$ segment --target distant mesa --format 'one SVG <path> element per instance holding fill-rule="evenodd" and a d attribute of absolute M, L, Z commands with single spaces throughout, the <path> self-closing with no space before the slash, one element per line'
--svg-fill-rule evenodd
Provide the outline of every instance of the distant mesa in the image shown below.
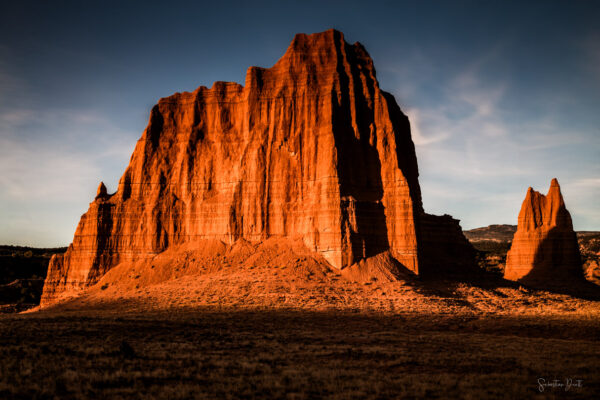
<path fill-rule="evenodd" d="M 240 239 L 258 244 L 270 238 L 300 240 L 305 247 L 337 269 L 353 268 L 355 276 L 377 256 L 377 269 L 386 260 L 388 268 L 407 270 L 422 276 L 455 275 L 475 271 L 474 250 L 463 235 L 457 220 L 449 216 L 432 216 L 423 211 L 416 156 L 409 122 L 392 95 L 380 89 L 371 57 L 360 43 L 348 44 L 340 31 L 330 30 L 322 33 L 296 35 L 283 57 L 272 68 L 249 67 L 244 86 L 229 82 L 215 82 L 211 88 L 200 87 L 193 92 L 178 93 L 160 100 L 151 111 L 148 126 L 139 140 L 115 194 L 109 195 L 101 183 L 96 198 L 81 219 L 67 253 L 52 258 L 41 304 L 46 305 L 96 283 L 106 272 L 118 265 L 146 261 L 184 244 L 188 247 L 211 239 L 231 246 Z"/>
<path fill-rule="evenodd" d="M 583 282 L 582 261 L 576 234 L 573 229 L 571 217 L 565 206 L 558 181 L 553 178 L 548 193 L 544 196 L 530 187 L 522 204 L 518 219 L 518 226 L 510 249 L 507 255 L 505 278 L 511 280 L 533 285 L 544 285 L 561 286 L 576 282 Z"/>

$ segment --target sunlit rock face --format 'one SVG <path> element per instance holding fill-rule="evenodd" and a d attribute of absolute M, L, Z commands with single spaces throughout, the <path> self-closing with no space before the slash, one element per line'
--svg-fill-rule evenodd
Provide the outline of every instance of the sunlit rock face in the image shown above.
<path fill-rule="evenodd" d="M 553 178 L 548 192 L 545 196 L 529 188 L 518 217 L 518 227 L 508 254 L 505 272 L 506 279 L 532 284 L 561 284 L 576 281 L 584 281 L 580 253 L 576 235 L 573 229 L 571 217 L 565 206 L 558 181 Z"/>
<path fill-rule="evenodd" d="M 297 34 L 282 58 L 270 69 L 248 68 L 245 84 L 215 82 L 212 88 L 203 87 L 161 99 L 151 112 L 149 123 L 136 147 L 116 193 L 109 195 L 101 184 L 96 198 L 80 222 L 71 245 L 65 255 L 52 258 L 42 301 L 46 304 L 96 282 L 108 269 L 118 264 L 151 257 L 174 245 L 208 239 L 216 239 L 230 244 L 241 238 L 255 242 L 276 236 L 302 239 L 307 247 L 319 253 L 334 267 L 341 268 L 386 251 L 407 269 L 419 274 L 421 254 L 427 249 L 420 245 L 420 218 L 426 218 L 422 208 L 416 156 L 409 123 L 392 96 L 379 88 L 372 60 L 361 44 L 347 44 L 339 31 L 331 30 L 311 35 Z M 449 236 L 434 234 L 426 246 L 435 246 L 439 237 L 447 241 Z M 453 268 L 452 260 L 447 260 L 444 268 Z M 456 220 L 451 229 L 460 231 Z"/>

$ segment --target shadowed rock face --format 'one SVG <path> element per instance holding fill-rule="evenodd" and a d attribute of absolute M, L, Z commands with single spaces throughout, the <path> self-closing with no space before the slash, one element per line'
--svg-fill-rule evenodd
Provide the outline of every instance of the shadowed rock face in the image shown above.
<path fill-rule="evenodd" d="M 508 254 L 504 278 L 535 285 L 546 284 L 559 285 L 576 281 L 584 282 L 580 252 L 576 235 L 573 229 L 571 217 L 565 206 L 558 181 L 553 179 L 548 192 L 545 196 L 529 188 L 518 217 L 518 227 Z"/>
<path fill-rule="evenodd" d="M 73 241 L 65 255 L 52 258 L 42 304 L 94 283 L 115 264 L 149 258 L 173 245 L 214 238 L 229 244 L 241 238 L 255 242 L 271 237 L 300 237 L 308 248 L 320 253 L 333 267 L 342 268 L 385 251 L 411 271 L 419 274 L 419 220 L 423 215 L 416 157 L 408 120 L 390 94 L 380 90 L 371 58 L 361 44 L 348 45 L 340 32 L 331 30 L 313 35 L 297 34 L 282 58 L 271 69 L 249 67 L 244 87 L 236 83 L 215 82 L 212 88 L 201 87 L 193 92 L 178 93 L 163 99 L 152 109 L 149 123 L 136 147 L 116 193 L 109 195 L 102 184 L 87 213 L 82 216 Z"/>
<path fill-rule="evenodd" d="M 475 263 L 476 251 L 464 235 L 458 221 L 449 215 L 438 216 L 424 213 L 419 217 L 419 275 L 428 278 L 465 278 L 478 276 L 481 271 Z"/>

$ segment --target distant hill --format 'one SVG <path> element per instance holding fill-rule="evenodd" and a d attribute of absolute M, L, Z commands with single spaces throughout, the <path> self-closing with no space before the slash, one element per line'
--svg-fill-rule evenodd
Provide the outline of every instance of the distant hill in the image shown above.
<path fill-rule="evenodd" d="M 501 224 L 495 224 L 485 227 L 481 227 L 463 231 L 464 234 L 471 243 L 485 240 L 490 240 L 500 242 L 511 242 L 514 235 L 517 229 L 517 225 Z M 593 239 L 600 236 L 600 231 L 578 231 L 576 232 L 578 239 L 584 238 L 588 240 Z"/>
<path fill-rule="evenodd" d="M 66 247 L 56 248 L 38 248 L 15 246 L 0 245 L 0 312 L 10 312 L 19 311 L 39 304 L 44 280 L 46 276 L 49 262 L 53 254 L 58 254 L 66 252 Z"/>
<path fill-rule="evenodd" d="M 476 228 L 471 230 L 463 231 L 468 240 L 472 242 L 476 241 L 487 240 L 491 240 L 501 242 L 511 242 L 514 235 L 517 229 L 517 225 L 510 225 L 505 224 L 501 225 L 491 225 L 486 227 Z"/>

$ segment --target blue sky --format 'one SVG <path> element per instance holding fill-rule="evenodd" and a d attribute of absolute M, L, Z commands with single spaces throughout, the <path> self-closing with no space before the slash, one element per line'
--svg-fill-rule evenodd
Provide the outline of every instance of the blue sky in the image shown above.
<path fill-rule="evenodd" d="M 247 2 L 153 2 L 3 1 L 0 5 L 0 243 L 42 246 L 68 245 L 101 180 L 113 191 L 146 124 L 150 110 L 159 98 L 220 80 L 242 82 L 248 65 L 271 66 L 282 55 L 296 32 L 312 33 L 334 28 L 343 31 L 348 42 L 361 41 L 373 57 L 381 88 L 392 93 L 411 120 L 417 151 L 424 206 L 428 212 L 454 215 L 466 229 L 497 223 L 516 223 L 520 206 L 529 185 L 545 193 L 553 176 L 558 178 L 577 230 L 600 230 L 600 4 L 591 1 L 489 2 L 353 2 L 349 1 Z"/>

